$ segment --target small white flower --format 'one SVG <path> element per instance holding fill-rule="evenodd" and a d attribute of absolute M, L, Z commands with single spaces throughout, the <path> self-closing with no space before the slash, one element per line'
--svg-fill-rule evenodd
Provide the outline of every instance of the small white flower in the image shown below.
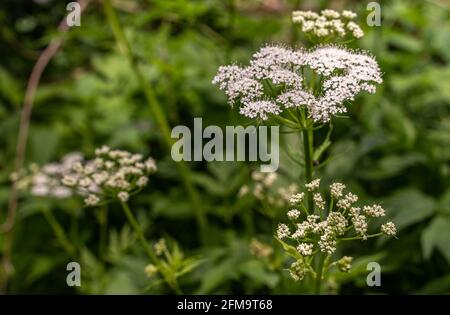
<path fill-rule="evenodd" d="M 127 192 L 123 191 L 122 191 L 118 193 L 117 196 L 120 201 L 125 203 L 126 202 L 127 202 L 129 198 L 129 194 Z"/>
<path fill-rule="evenodd" d="M 71 187 L 76 185 L 77 183 L 77 177 L 76 177 L 72 175 L 67 175 L 63 177 L 62 182 L 65 185 Z"/>
<path fill-rule="evenodd" d="M 341 15 L 346 18 L 349 19 L 354 19 L 357 15 L 357 14 L 353 12 L 348 10 L 345 10 L 341 12 Z"/>
<path fill-rule="evenodd" d="M 152 158 L 148 158 L 145 162 L 145 166 L 148 172 L 155 172 L 157 169 L 156 163 L 154 159 Z"/>
<path fill-rule="evenodd" d="M 142 176 L 137 180 L 136 184 L 138 187 L 142 187 L 146 186 L 148 182 L 148 178 L 146 176 Z"/>
<path fill-rule="evenodd" d="M 293 220 L 297 219 L 300 215 L 300 211 L 296 209 L 291 209 L 291 210 L 287 212 L 287 215 L 289 219 Z"/>
<path fill-rule="evenodd" d="M 320 179 L 316 179 L 310 182 L 311 183 L 306 183 L 305 186 L 307 189 L 307 190 L 311 192 L 317 190 L 319 188 L 320 184 Z"/>
<path fill-rule="evenodd" d="M 279 224 L 278 227 L 277 232 L 277 236 L 279 239 L 283 239 L 290 236 L 290 231 L 287 225 L 283 224 Z"/>
<path fill-rule="evenodd" d="M 242 197 L 248 194 L 250 190 L 248 185 L 243 185 L 240 189 L 238 193 L 238 196 L 241 197 Z"/>
<path fill-rule="evenodd" d="M 367 235 L 368 225 L 366 219 L 367 218 L 363 215 L 357 215 L 352 217 L 352 222 L 354 226 L 355 232 L 361 236 L 364 240 L 367 239 Z"/>
<path fill-rule="evenodd" d="M 345 256 L 336 262 L 338 269 L 342 272 L 349 272 L 351 268 L 351 264 L 353 260 L 353 258 L 349 256 Z"/>
<path fill-rule="evenodd" d="M 277 173 L 273 172 L 272 173 L 268 173 L 265 178 L 264 177 L 263 184 L 267 187 L 271 187 L 277 178 Z"/>
<path fill-rule="evenodd" d="M 318 209 L 323 210 L 325 207 L 325 202 L 322 197 L 320 193 L 316 193 L 313 195 L 313 199 L 315 204 Z"/>
<path fill-rule="evenodd" d="M 343 190 L 347 187 L 343 184 L 337 182 L 330 185 L 330 192 L 332 197 L 336 199 L 340 198 L 343 194 Z"/>
<path fill-rule="evenodd" d="M 79 180 L 79 185 L 82 187 L 86 187 L 90 186 L 92 182 L 90 178 L 88 177 L 84 177 Z"/>
<path fill-rule="evenodd" d="M 289 202 L 293 205 L 295 205 L 303 201 L 304 197 L 304 193 L 297 193 L 293 195 L 292 195 L 289 200 Z"/>
<path fill-rule="evenodd" d="M 394 223 L 392 222 L 387 222 L 381 226 L 381 232 L 389 236 L 395 236 L 397 232 L 397 229 Z"/>
<path fill-rule="evenodd" d="M 364 206 L 363 209 L 364 214 L 369 217 L 381 217 L 385 216 L 385 210 L 379 205 L 375 204 L 371 206 Z"/>
<path fill-rule="evenodd" d="M 84 199 L 85 204 L 88 206 L 93 206 L 97 205 L 100 200 L 96 195 L 91 194 L 89 195 L 88 196 L 88 197 Z"/>
<path fill-rule="evenodd" d="M 308 256 L 312 255 L 313 248 L 313 244 L 303 243 L 302 243 L 297 246 L 297 250 L 300 254 L 304 256 Z"/>

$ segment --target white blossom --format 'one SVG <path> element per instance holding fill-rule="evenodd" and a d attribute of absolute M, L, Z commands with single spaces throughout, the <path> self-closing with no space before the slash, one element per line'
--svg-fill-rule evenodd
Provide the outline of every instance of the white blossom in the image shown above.
<path fill-rule="evenodd" d="M 395 236 L 397 232 L 397 229 L 394 223 L 392 222 L 387 222 L 381 226 L 381 232 L 389 236 Z"/>
<path fill-rule="evenodd" d="M 353 260 L 353 258 L 349 256 L 345 256 L 336 262 L 338 269 L 342 272 L 349 272 L 351 268 L 351 264 Z"/>
<path fill-rule="evenodd" d="M 325 202 L 322 197 L 320 193 L 315 193 L 313 196 L 313 198 L 315 205 L 318 209 L 323 210 L 325 207 Z"/>
<path fill-rule="evenodd" d="M 313 244 L 303 243 L 302 243 L 297 246 L 297 251 L 303 256 L 308 256 L 312 255 L 313 249 Z"/>
<path fill-rule="evenodd" d="M 364 206 L 363 209 L 364 214 L 369 217 L 381 217 L 385 216 L 385 210 L 379 205 L 375 204 L 371 206 Z"/>
<path fill-rule="evenodd" d="M 370 93 L 375 93 L 375 83 L 382 83 L 381 74 L 378 64 L 373 57 L 361 51 L 353 51 L 335 46 L 321 46 L 311 51 L 303 50 L 293 50 L 280 46 L 265 46 L 253 55 L 249 66 L 241 67 L 236 65 L 220 67 L 212 82 L 225 92 L 231 105 L 240 104 L 239 113 L 249 118 L 266 120 L 272 115 L 280 115 L 284 108 L 303 107 L 307 108 L 309 117 L 318 122 L 328 122 L 332 116 L 347 112 L 344 102 L 351 101 L 362 91 Z M 310 68 L 323 78 L 323 82 L 319 96 L 314 96 L 311 90 L 303 86 L 302 68 Z M 263 86 L 268 82 L 273 86 L 283 86 L 275 93 L 266 93 Z M 343 27 L 335 20 L 333 25 L 338 29 Z M 327 29 L 319 29 L 325 32 Z"/>
<path fill-rule="evenodd" d="M 335 182 L 337 183 L 330 184 L 330 193 L 332 197 L 336 199 L 340 198 L 343 194 L 343 190 L 347 187 L 344 184 Z"/>
<path fill-rule="evenodd" d="M 283 239 L 290 236 L 290 232 L 288 226 L 284 224 L 279 224 L 278 227 L 277 232 L 277 236 L 279 239 Z"/>
<path fill-rule="evenodd" d="M 300 211 L 296 209 L 291 209 L 291 210 L 287 212 L 287 215 L 289 219 L 294 220 L 298 218 L 299 218 L 300 214 Z"/>
<path fill-rule="evenodd" d="M 122 191 L 118 193 L 117 196 L 120 201 L 125 203 L 126 202 L 128 201 L 129 197 L 129 196 L 128 192 Z"/>
<path fill-rule="evenodd" d="M 320 184 L 320 179 L 316 179 L 310 182 L 311 183 L 306 183 L 305 186 L 307 189 L 307 190 L 311 192 L 317 190 L 319 188 Z"/>
<path fill-rule="evenodd" d="M 294 11 L 292 14 L 292 19 L 293 23 L 300 24 L 302 32 L 314 35 L 318 37 L 324 37 L 330 35 L 336 35 L 339 37 L 344 37 L 349 33 L 355 38 L 361 38 L 364 34 L 360 26 L 351 20 L 356 19 L 357 14 L 349 10 L 345 10 L 340 13 L 334 10 L 324 9 L 319 14 L 309 11 Z"/>
<path fill-rule="evenodd" d="M 148 181 L 148 177 L 144 176 L 142 176 L 137 180 L 136 185 L 139 187 L 143 187 L 147 185 Z"/>
<path fill-rule="evenodd" d="M 291 196 L 289 200 L 290 204 L 295 205 L 303 201 L 304 197 L 304 193 L 296 193 Z"/>
<path fill-rule="evenodd" d="M 100 200 L 97 196 L 93 194 L 89 194 L 84 200 L 85 204 L 88 206 L 94 206 L 98 204 Z"/>

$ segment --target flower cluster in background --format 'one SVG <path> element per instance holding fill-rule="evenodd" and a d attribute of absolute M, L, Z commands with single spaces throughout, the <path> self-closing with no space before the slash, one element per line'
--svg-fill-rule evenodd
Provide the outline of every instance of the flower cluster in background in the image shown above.
<path fill-rule="evenodd" d="M 354 100 L 355 96 L 363 91 L 374 93 L 376 89 L 375 84 L 382 82 L 379 66 L 375 59 L 367 53 L 360 51 L 354 51 L 335 46 L 321 46 L 312 50 L 294 50 L 280 46 L 265 46 L 253 55 L 248 67 L 240 67 L 236 65 L 221 66 L 212 82 L 227 94 L 230 105 L 241 104 L 239 112 L 248 118 L 266 120 L 272 115 L 279 115 L 286 109 L 302 107 L 307 109 L 309 116 L 316 122 L 328 122 L 332 116 L 348 111 L 343 102 Z M 313 70 L 320 78 L 321 86 L 314 92 L 305 82 L 303 72 L 308 69 Z"/>
<path fill-rule="evenodd" d="M 293 23 L 300 24 L 303 33 L 310 34 L 321 38 L 331 36 L 336 36 L 341 37 L 352 36 L 358 39 L 364 36 L 364 33 L 360 26 L 353 21 L 352 20 L 357 17 L 357 14 L 351 11 L 345 10 L 340 13 L 334 10 L 327 9 L 321 11 L 320 14 L 312 11 L 293 11 L 292 18 Z"/>
<path fill-rule="evenodd" d="M 19 190 L 29 190 L 33 196 L 52 197 L 59 199 L 63 199 L 72 196 L 72 190 L 63 185 L 61 181 L 63 177 L 72 173 L 74 173 L 72 167 L 75 163 L 79 163 L 84 159 L 80 152 L 74 152 L 66 155 L 62 158 L 60 162 L 53 162 L 40 167 L 36 164 L 32 164 L 26 169 L 21 170 L 19 173 L 12 173 L 10 178 Z"/>
<path fill-rule="evenodd" d="M 117 200 L 121 202 L 127 202 L 130 196 L 135 194 L 147 185 L 149 175 L 155 172 L 157 168 L 154 160 L 150 157 L 144 161 L 142 154 L 133 154 L 127 151 L 121 150 L 113 150 L 106 146 L 103 146 L 95 151 L 95 159 L 87 161 L 84 163 L 79 162 L 74 164 L 72 168 L 74 173 L 66 175 L 62 180 L 63 184 L 71 188 L 84 198 L 84 202 L 86 206 L 95 206 L 113 200 Z"/>
<path fill-rule="evenodd" d="M 358 206 L 358 196 L 350 192 L 344 193 L 346 186 L 341 183 L 332 183 L 329 188 L 329 201 L 327 205 L 325 199 L 319 191 L 320 180 L 317 179 L 305 185 L 308 192 L 312 194 L 314 203 L 314 213 L 309 212 L 305 203 L 304 193 L 295 194 L 291 198 L 291 204 L 294 208 L 287 212 L 287 216 L 290 221 L 289 225 L 281 222 L 277 227 L 276 238 L 286 246 L 292 246 L 297 256 L 297 260 L 291 267 L 290 272 L 294 279 L 302 279 L 305 273 L 312 270 L 310 263 L 314 255 L 321 253 L 330 257 L 334 254 L 339 243 L 343 241 L 362 240 L 383 235 L 396 236 L 396 228 L 393 222 L 382 223 L 380 232 L 373 234 L 369 233 L 369 225 L 372 219 L 385 216 L 385 210 L 378 204 Z M 347 272 L 350 268 L 351 258 L 345 257 L 332 264 L 337 266 L 339 270 Z"/>
<path fill-rule="evenodd" d="M 278 175 L 274 172 L 270 173 L 266 173 L 255 171 L 253 171 L 251 175 L 254 184 L 250 186 L 248 185 L 244 185 L 240 188 L 239 193 L 239 198 L 249 194 L 253 195 L 256 199 L 262 202 L 266 203 L 270 206 L 280 207 L 284 207 L 289 204 L 290 197 L 298 192 L 299 188 L 297 184 L 293 183 L 286 187 L 277 183 Z"/>

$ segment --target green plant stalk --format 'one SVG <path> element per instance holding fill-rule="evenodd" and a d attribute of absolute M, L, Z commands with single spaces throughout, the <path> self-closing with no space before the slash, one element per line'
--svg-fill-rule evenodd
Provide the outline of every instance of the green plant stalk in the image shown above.
<path fill-rule="evenodd" d="M 315 283 L 314 293 L 318 295 L 321 294 L 322 278 L 323 277 L 324 263 L 326 257 L 327 256 L 320 252 L 319 257 L 317 269 Z"/>
<path fill-rule="evenodd" d="M 106 255 L 107 234 L 108 232 L 108 214 L 106 204 L 99 209 L 99 218 L 98 216 L 99 224 L 99 253 L 100 257 L 104 258 Z"/>
<path fill-rule="evenodd" d="M 71 244 L 64 231 L 64 230 L 52 213 L 52 212 L 44 208 L 40 208 L 41 211 L 44 217 L 52 229 L 55 234 L 58 241 L 63 248 L 70 256 L 74 256 L 76 252 L 76 250 L 75 246 Z"/>
<path fill-rule="evenodd" d="M 154 93 L 152 88 L 143 75 L 140 69 L 136 58 L 133 53 L 130 45 L 124 33 L 115 11 L 110 0 L 103 0 L 105 14 L 112 30 L 117 44 L 122 52 L 128 60 L 135 75 L 144 93 L 147 102 L 161 131 L 166 148 L 170 151 L 174 142 L 171 136 L 170 127 L 161 106 Z M 205 230 L 207 222 L 199 196 L 193 184 L 190 170 L 184 162 L 180 160 L 176 165 L 181 176 L 185 188 L 188 194 L 196 215 L 196 220 L 198 225 L 198 229 L 200 241 L 205 241 L 207 238 Z"/>
<path fill-rule="evenodd" d="M 130 209 L 127 203 L 121 202 L 122 208 L 127 218 L 134 230 L 152 264 L 153 264 L 159 269 L 157 270 L 162 270 L 160 261 L 150 245 L 147 241 L 141 228 L 139 224 Z M 170 285 L 174 291 L 178 294 L 182 294 L 179 288 L 176 280 L 172 280 L 167 277 L 164 273 L 160 272 L 160 273 L 165 279 L 166 283 Z"/>
<path fill-rule="evenodd" d="M 311 128 L 305 128 L 302 132 L 303 136 L 304 156 L 305 175 L 305 179 L 306 183 L 310 183 L 312 181 L 313 169 L 313 163 L 312 159 L 313 155 L 313 147 L 312 143 L 313 141 L 313 132 Z M 308 207 L 309 214 L 313 214 L 314 212 L 313 195 L 311 191 L 307 191 L 307 195 Z"/>

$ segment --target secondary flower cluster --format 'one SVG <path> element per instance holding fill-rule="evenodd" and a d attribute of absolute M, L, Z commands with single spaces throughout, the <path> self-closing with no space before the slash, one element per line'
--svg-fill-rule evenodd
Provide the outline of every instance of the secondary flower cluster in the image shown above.
<path fill-rule="evenodd" d="M 72 173 L 72 167 L 74 164 L 83 160 L 83 156 L 77 152 L 73 152 L 64 156 L 60 162 L 53 162 L 40 167 L 35 164 L 31 164 L 28 169 L 24 169 L 17 173 L 13 173 L 10 177 L 16 187 L 20 190 L 30 189 L 31 195 L 43 197 L 50 197 L 62 199 L 72 196 L 72 191 L 61 183 L 62 178 L 68 174 Z"/>
<path fill-rule="evenodd" d="M 352 21 L 353 19 L 357 17 L 357 14 L 351 11 L 345 10 L 340 13 L 333 10 L 328 9 L 320 11 L 320 14 L 310 11 L 293 11 L 292 18 L 293 22 L 301 25 L 302 32 L 316 36 L 321 38 L 334 35 L 340 37 L 344 37 L 349 34 L 358 39 L 364 36 L 364 33 L 359 25 Z"/>
<path fill-rule="evenodd" d="M 291 184 L 286 187 L 281 186 L 277 183 L 278 175 L 274 172 L 270 173 L 266 173 L 255 171 L 250 175 L 255 185 L 244 185 L 240 188 L 239 193 L 239 197 L 242 197 L 248 194 L 252 194 L 256 199 L 262 202 L 265 202 L 269 205 L 277 207 L 284 207 L 289 204 L 290 197 L 298 192 L 299 188 L 297 184 Z"/>
<path fill-rule="evenodd" d="M 73 173 L 65 175 L 61 182 L 71 188 L 84 198 L 84 202 L 86 206 L 94 206 L 115 199 L 126 203 L 130 196 L 136 193 L 148 184 L 148 176 L 156 171 L 156 163 L 151 157 L 144 161 L 142 154 L 135 154 L 122 150 L 113 150 L 106 146 L 104 146 L 95 151 L 95 159 L 84 162 L 77 162 L 72 167 Z"/>
<path fill-rule="evenodd" d="M 249 66 L 243 67 L 235 65 L 221 66 L 212 82 L 225 92 L 231 105 L 240 104 L 240 114 L 253 119 L 267 120 L 270 115 L 280 115 L 284 109 L 303 107 L 308 110 L 308 114 L 315 122 L 328 122 L 333 115 L 347 112 L 343 102 L 354 100 L 355 96 L 363 91 L 374 93 L 376 89 L 375 83 L 382 83 L 381 73 L 377 62 L 373 57 L 362 51 L 354 51 L 335 46 L 322 46 L 312 50 L 294 50 L 280 46 L 265 46 L 253 55 Z M 316 94 L 306 85 L 302 74 L 305 69 L 312 69 L 321 79 L 320 91 Z"/>
<path fill-rule="evenodd" d="M 286 212 L 291 224 L 279 223 L 276 233 L 276 238 L 286 244 L 292 244 L 300 258 L 301 262 L 296 261 L 294 266 L 291 266 L 291 273 L 294 279 L 302 278 L 300 271 L 308 272 L 309 268 L 302 268 L 309 264 L 307 258 L 321 252 L 327 255 L 331 255 L 335 252 L 339 242 L 354 240 L 366 240 L 371 237 L 376 237 L 381 235 L 396 236 L 396 228 L 393 222 L 388 222 L 382 225 L 380 233 L 369 234 L 369 224 L 371 219 L 385 216 L 385 211 L 380 205 L 376 204 L 361 207 L 357 205 L 358 196 L 350 192 L 344 193 L 346 186 L 341 183 L 334 183 L 330 185 L 330 202 L 326 204 L 322 195 L 318 191 L 320 184 L 320 178 L 305 185 L 306 190 L 313 195 L 315 214 L 309 212 L 304 203 L 306 194 L 300 193 L 291 196 L 291 203 L 294 208 Z M 346 258 L 334 264 L 342 271 L 348 271 L 352 259 Z"/>

